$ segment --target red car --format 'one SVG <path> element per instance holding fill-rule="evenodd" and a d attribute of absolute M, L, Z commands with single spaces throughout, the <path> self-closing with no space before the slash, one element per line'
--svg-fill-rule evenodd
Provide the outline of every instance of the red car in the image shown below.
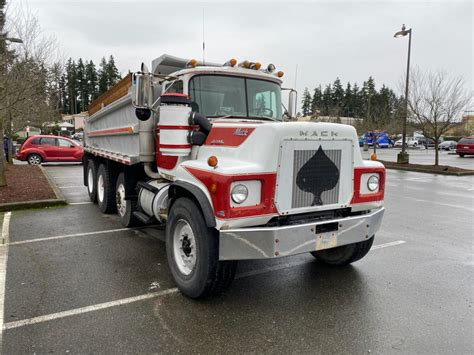
<path fill-rule="evenodd" d="M 464 155 L 474 155 L 474 137 L 464 137 L 457 143 L 456 148 L 456 152 L 460 157 L 464 157 Z"/>
<path fill-rule="evenodd" d="M 83 150 L 80 144 L 68 138 L 49 135 L 30 136 L 22 145 L 16 155 L 16 159 L 26 161 L 30 164 L 36 165 L 45 162 L 82 162 Z"/>

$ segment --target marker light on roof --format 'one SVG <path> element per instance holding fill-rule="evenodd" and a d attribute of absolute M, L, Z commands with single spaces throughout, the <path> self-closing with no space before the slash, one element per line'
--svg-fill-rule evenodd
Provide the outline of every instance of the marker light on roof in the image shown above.
<path fill-rule="evenodd" d="M 251 63 L 250 68 L 250 69 L 259 70 L 261 67 L 261 63 L 257 62 L 253 63 Z"/>
<path fill-rule="evenodd" d="M 233 67 L 237 64 L 237 60 L 234 58 L 231 59 L 224 64 L 224 66 L 228 66 Z"/>
<path fill-rule="evenodd" d="M 246 60 L 240 63 L 239 64 L 238 66 L 243 68 L 247 68 L 248 69 L 250 65 L 250 62 Z"/>
<path fill-rule="evenodd" d="M 189 60 L 186 64 L 187 67 L 192 67 L 192 68 L 196 67 L 198 62 L 197 61 L 196 59 L 193 59 Z"/>
<path fill-rule="evenodd" d="M 283 78 L 284 72 L 283 71 L 279 71 L 276 73 L 277 77 L 281 78 L 282 76 Z"/>
<path fill-rule="evenodd" d="M 267 67 L 266 71 L 267 73 L 271 73 L 276 69 L 275 65 L 271 64 L 270 63 Z"/>

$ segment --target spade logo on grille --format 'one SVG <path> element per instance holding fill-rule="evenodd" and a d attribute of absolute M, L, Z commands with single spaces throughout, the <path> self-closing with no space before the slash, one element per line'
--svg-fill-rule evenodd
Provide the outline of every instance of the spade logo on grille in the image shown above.
<path fill-rule="evenodd" d="M 323 204 L 321 197 L 321 195 L 324 191 L 328 191 L 334 188 L 337 184 L 339 180 L 339 169 L 328 157 L 320 146 L 316 153 L 302 166 L 297 175 L 296 179 L 296 183 L 299 189 L 305 192 L 313 194 L 314 198 L 311 205 L 314 206 Z"/>

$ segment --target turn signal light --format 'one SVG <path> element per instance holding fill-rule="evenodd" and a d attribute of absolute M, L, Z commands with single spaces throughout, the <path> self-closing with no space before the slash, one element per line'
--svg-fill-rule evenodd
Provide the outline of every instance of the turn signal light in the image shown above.
<path fill-rule="evenodd" d="M 197 66 L 197 62 L 198 63 L 196 59 L 192 59 L 188 61 L 186 65 L 188 67 L 193 67 L 193 68 Z"/>
<path fill-rule="evenodd" d="M 216 156 L 210 156 L 207 161 L 209 166 L 215 168 L 217 167 L 218 161 L 218 160 Z"/>
<path fill-rule="evenodd" d="M 282 71 L 278 71 L 276 75 L 278 75 L 276 76 L 280 78 L 283 77 L 284 73 L 283 71 Z"/>

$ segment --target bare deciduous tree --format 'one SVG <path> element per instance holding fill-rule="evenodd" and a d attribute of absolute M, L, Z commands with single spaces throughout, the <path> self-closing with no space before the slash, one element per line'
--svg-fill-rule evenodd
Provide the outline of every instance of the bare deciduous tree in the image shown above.
<path fill-rule="evenodd" d="M 422 131 L 425 137 L 433 139 L 435 143 L 435 166 L 439 165 L 438 143 L 441 136 L 458 122 L 462 113 L 471 100 L 471 94 L 464 88 L 464 79 L 457 77 L 451 77 L 445 71 L 429 72 L 423 72 L 418 69 L 414 69 L 411 74 L 409 99 L 408 102 L 410 117 Z"/>
<path fill-rule="evenodd" d="M 0 29 L 0 34 L 6 32 L 8 36 L 21 39 L 21 43 L 17 43 L 13 46 L 9 46 L 5 40 L 7 36 L 3 34 L 2 42 L 2 48 L 12 47 L 1 52 L 2 70 L 0 88 L 0 135 L 3 138 L 5 132 L 11 143 L 13 131 L 24 127 L 28 121 L 39 124 L 47 119 L 54 120 L 59 113 L 55 99 L 58 95 L 55 91 L 57 87 L 54 82 L 52 71 L 62 70 L 63 65 L 53 65 L 60 60 L 57 49 L 57 44 L 54 38 L 43 35 L 37 18 L 25 8 L 18 7 L 7 11 L 5 28 Z M 0 153 L 0 186 L 6 186 L 3 148 Z M 8 154 L 11 162 L 12 154 Z"/>

